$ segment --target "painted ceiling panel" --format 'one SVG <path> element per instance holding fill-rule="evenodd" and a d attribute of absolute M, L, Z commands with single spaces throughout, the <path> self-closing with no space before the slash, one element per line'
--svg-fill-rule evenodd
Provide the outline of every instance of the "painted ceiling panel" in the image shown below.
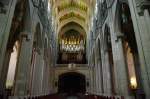
<path fill-rule="evenodd" d="M 60 12 L 64 10 L 64 9 L 77 8 L 86 12 L 87 12 L 88 8 L 87 5 L 79 0 L 72 0 L 68 1 L 65 1 L 61 4 L 58 6 L 58 12 Z"/>
<path fill-rule="evenodd" d="M 70 22 L 76 22 L 76 23 L 81 25 L 85 30 L 87 33 L 88 29 L 87 31 L 89 25 L 90 19 L 92 15 L 93 11 L 92 10 L 94 7 L 94 2 L 97 0 L 53 0 L 53 13 L 55 13 L 54 16 L 55 23 L 57 27 L 57 33 L 60 33 L 60 31 L 63 27 L 64 26 Z M 72 28 L 74 27 L 73 25 Z"/>
<path fill-rule="evenodd" d="M 67 13 L 58 20 L 61 22 L 62 22 L 62 21 L 72 17 L 75 17 L 79 19 L 80 20 L 84 21 L 85 23 L 85 18 L 79 14 L 72 12 L 68 13 Z"/>

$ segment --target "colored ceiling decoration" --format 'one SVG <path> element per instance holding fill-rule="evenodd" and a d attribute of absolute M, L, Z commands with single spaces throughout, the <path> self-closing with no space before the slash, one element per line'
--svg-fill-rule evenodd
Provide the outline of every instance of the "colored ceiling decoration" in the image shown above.
<path fill-rule="evenodd" d="M 58 7 L 58 12 L 60 12 L 64 10 L 65 9 L 67 9 L 70 8 L 68 9 L 73 8 L 77 8 L 83 11 L 87 12 L 88 8 L 86 4 L 83 2 L 79 0 L 68 0 L 70 1 L 65 1 L 59 6 Z"/>
<path fill-rule="evenodd" d="M 93 15 L 96 2 L 96 0 L 50 0 L 52 3 L 52 8 L 51 6 L 52 10 L 53 20 L 54 25 L 56 28 L 57 30 L 56 31 L 59 35 L 61 28 L 62 30 L 63 26 L 71 22 L 74 22 L 82 26 L 85 31 L 88 32 L 89 30 L 90 23 L 92 19 Z"/>
<path fill-rule="evenodd" d="M 52 14 L 53 16 L 53 20 L 55 28 L 56 35 L 58 36 L 58 41 L 59 55 L 59 59 L 62 59 L 57 63 L 86 63 L 86 60 L 84 59 L 86 56 L 86 46 L 87 34 L 85 33 L 89 33 L 89 23 L 90 23 L 93 16 L 95 4 L 96 0 L 49 0 L 53 2 L 52 8 L 53 12 Z"/>
<path fill-rule="evenodd" d="M 75 12 L 71 12 L 69 13 L 68 13 L 61 17 L 59 20 L 61 22 L 64 20 L 75 17 L 83 21 L 84 23 L 86 21 L 84 17 L 83 17 L 79 14 L 73 13 Z"/>

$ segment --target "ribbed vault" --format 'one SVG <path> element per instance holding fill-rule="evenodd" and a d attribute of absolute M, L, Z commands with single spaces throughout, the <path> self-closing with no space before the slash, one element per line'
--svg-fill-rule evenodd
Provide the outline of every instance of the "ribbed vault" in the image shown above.
<path fill-rule="evenodd" d="M 96 0 L 50 0 L 50 1 L 52 5 L 53 14 L 54 18 L 54 22 L 57 29 L 56 31 L 58 34 L 60 30 L 67 24 L 71 22 L 75 22 L 80 25 L 84 28 L 87 33 L 88 31 L 88 29 L 91 17 L 92 17 L 93 10 L 96 2 Z"/>
<path fill-rule="evenodd" d="M 73 29 L 79 32 L 80 34 L 81 35 L 85 37 L 86 37 L 86 32 L 82 26 L 74 22 L 71 22 L 62 27 L 60 31 L 59 30 L 59 35 L 58 35 L 60 39 L 62 35 L 66 32 L 70 30 L 74 30 Z"/>

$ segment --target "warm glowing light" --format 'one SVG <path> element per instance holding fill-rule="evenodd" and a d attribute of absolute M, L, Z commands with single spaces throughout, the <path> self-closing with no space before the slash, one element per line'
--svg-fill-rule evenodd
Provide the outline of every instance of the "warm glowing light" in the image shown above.
<path fill-rule="evenodd" d="M 68 67 L 68 69 L 71 69 L 72 68 L 72 64 L 69 64 Z"/>
<path fill-rule="evenodd" d="M 64 40 L 62 40 L 62 44 L 64 44 Z"/>
<path fill-rule="evenodd" d="M 8 75 L 7 76 L 6 87 L 8 88 L 13 86 L 15 77 L 16 66 L 17 62 L 18 48 L 18 42 L 16 42 L 13 48 L 13 52 L 11 54 L 9 64 Z"/>
<path fill-rule="evenodd" d="M 61 43 L 60 49 L 63 51 L 71 52 L 75 52 L 84 51 L 84 41 L 79 39 L 80 38 L 76 39 L 74 37 L 74 36 L 70 38 L 62 39 L 60 45 Z"/>
<path fill-rule="evenodd" d="M 131 77 L 130 79 L 131 89 L 136 89 L 137 88 L 137 84 L 136 77 Z"/>
<path fill-rule="evenodd" d="M 67 44 L 67 38 L 65 41 L 65 44 Z"/>
<path fill-rule="evenodd" d="M 69 39 L 69 44 L 71 44 L 71 41 Z"/>
<path fill-rule="evenodd" d="M 68 64 L 68 69 L 71 69 L 69 70 L 74 69 L 76 68 L 76 65 L 72 63 Z"/>

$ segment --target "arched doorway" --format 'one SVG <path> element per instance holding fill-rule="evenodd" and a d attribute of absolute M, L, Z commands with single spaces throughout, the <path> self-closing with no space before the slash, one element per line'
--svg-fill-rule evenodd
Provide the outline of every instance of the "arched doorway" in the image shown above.
<path fill-rule="evenodd" d="M 70 93 L 68 94 L 77 93 L 85 93 L 86 91 L 86 82 L 85 75 L 83 75 L 79 73 L 73 72 L 68 72 L 70 73 L 65 73 L 59 76 L 58 87 L 58 93 Z"/>

